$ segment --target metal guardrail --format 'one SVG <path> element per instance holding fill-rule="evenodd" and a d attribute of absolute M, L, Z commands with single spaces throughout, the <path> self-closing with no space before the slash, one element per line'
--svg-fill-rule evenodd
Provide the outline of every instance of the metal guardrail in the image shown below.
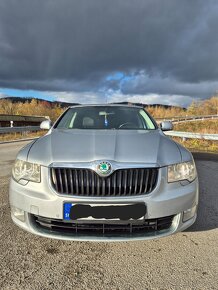
<path fill-rule="evenodd" d="M 44 116 L 28 115 L 16 115 L 4 114 L 0 114 L 0 121 L 18 121 L 35 122 L 41 122 L 47 119 L 50 119 L 49 116 Z"/>
<path fill-rule="evenodd" d="M 186 139 L 198 139 L 211 140 L 218 141 L 218 134 L 210 134 L 204 133 L 206 134 L 196 133 L 188 132 L 172 131 L 163 132 L 165 133 L 165 134 L 170 136 L 179 137 L 184 139 L 188 138 Z"/>
<path fill-rule="evenodd" d="M 41 126 L 25 126 L 21 127 L 0 127 L 0 134 L 12 133 L 19 132 L 24 132 L 37 131 L 41 130 L 40 127 Z"/>
<path fill-rule="evenodd" d="M 188 122 L 193 122 L 204 121 L 205 119 L 204 118 L 202 119 L 197 119 L 183 120 L 172 120 L 171 122 L 174 124 L 176 124 Z M 212 120 L 217 119 L 215 118 L 211 119 L 206 119 L 208 120 Z M 218 116 L 217 118 L 218 119 Z"/>

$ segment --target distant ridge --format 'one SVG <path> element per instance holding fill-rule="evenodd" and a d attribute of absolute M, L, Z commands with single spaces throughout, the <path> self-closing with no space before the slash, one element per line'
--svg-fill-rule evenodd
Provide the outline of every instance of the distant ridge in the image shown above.
<path fill-rule="evenodd" d="M 185 110 L 185 108 L 179 106 L 175 106 L 160 104 L 148 104 L 140 103 L 124 102 L 116 102 L 112 104 L 121 104 L 126 105 L 131 104 L 136 106 L 151 107 L 162 107 L 167 109 L 170 108 L 181 108 Z"/>
<path fill-rule="evenodd" d="M 29 102 L 29 103 L 33 100 L 35 100 L 39 102 L 46 102 L 52 105 L 59 105 L 63 108 L 75 105 L 78 105 L 79 103 L 59 102 L 61 101 L 51 101 L 44 99 L 35 98 L 29 97 L 6 97 L 4 98 L 0 98 L 0 102 L 2 100 L 9 100 L 13 103 L 20 103 L 20 102 L 22 103 Z"/>

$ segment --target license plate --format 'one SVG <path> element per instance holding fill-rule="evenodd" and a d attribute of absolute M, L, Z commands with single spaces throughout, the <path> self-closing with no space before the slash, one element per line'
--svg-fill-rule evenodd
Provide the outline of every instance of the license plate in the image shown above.
<path fill-rule="evenodd" d="M 146 212 L 146 207 L 144 203 L 128 204 L 90 204 L 84 204 L 64 203 L 64 220 L 75 220 L 73 221 L 80 220 L 114 220 L 123 221 L 134 220 L 132 221 L 139 220 L 143 220 L 145 216 Z"/>

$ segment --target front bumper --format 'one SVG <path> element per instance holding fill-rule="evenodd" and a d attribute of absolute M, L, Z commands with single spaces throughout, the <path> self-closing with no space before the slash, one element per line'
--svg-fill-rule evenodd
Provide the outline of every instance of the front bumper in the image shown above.
<path fill-rule="evenodd" d="M 111 241 L 136 240 L 141 240 L 152 239 L 167 236 L 180 231 L 184 230 L 193 224 L 196 218 L 196 212 L 192 218 L 183 223 L 183 212 L 198 205 L 198 181 L 197 179 L 187 185 L 183 185 L 178 182 L 169 184 L 166 180 L 167 173 L 165 168 L 160 168 L 157 185 L 151 194 L 138 196 L 100 197 L 87 197 L 61 196 L 54 192 L 49 181 L 48 172 L 48 168 L 42 166 L 42 179 L 41 183 L 34 183 L 30 182 L 24 186 L 19 184 L 12 179 L 10 185 L 10 205 L 19 209 L 25 212 L 25 221 L 23 222 L 18 219 L 12 214 L 12 218 L 15 223 L 26 231 L 45 237 L 49 237 L 57 239 L 68 240 Z M 63 217 L 63 205 L 65 202 L 80 203 L 118 204 L 142 202 L 146 204 L 147 210 L 145 218 L 147 220 L 162 218 L 163 217 L 174 216 L 171 226 L 167 229 L 141 233 L 140 235 L 136 234 L 116 234 L 106 235 L 102 234 L 98 235 L 79 235 L 76 233 L 68 234 L 60 233 L 37 226 L 32 217 L 35 216 L 62 221 Z"/>

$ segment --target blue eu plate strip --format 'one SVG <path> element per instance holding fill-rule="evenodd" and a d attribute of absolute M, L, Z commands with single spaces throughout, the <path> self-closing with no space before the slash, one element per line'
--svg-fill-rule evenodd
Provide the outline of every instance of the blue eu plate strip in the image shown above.
<path fill-rule="evenodd" d="M 74 205 L 71 203 L 65 203 L 64 206 L 64 219 L 66 220 L 70 220 L 70 213 L 71 207 Z"/>

